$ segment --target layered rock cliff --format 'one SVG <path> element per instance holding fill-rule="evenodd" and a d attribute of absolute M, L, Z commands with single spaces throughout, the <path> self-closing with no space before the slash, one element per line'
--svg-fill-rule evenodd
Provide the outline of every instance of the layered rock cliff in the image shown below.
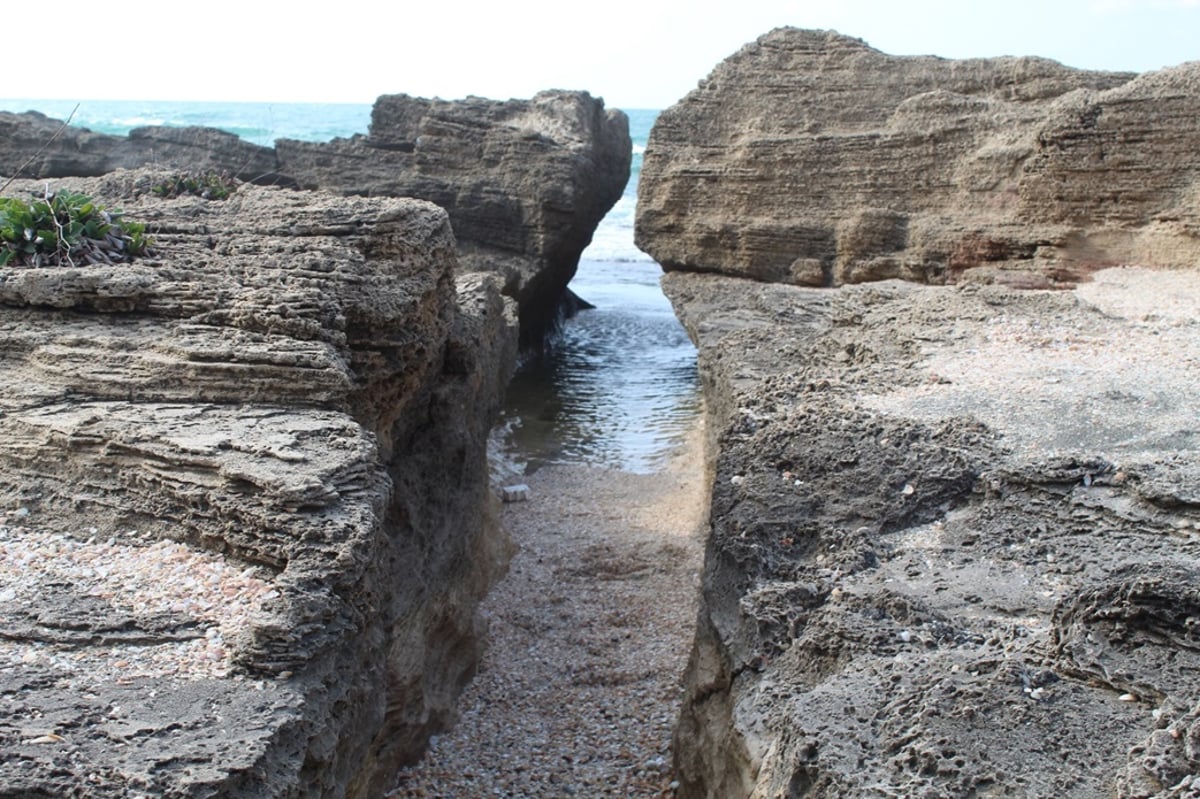
<path fill-rule="evenodd" d="M 279 170 L 305 187 L 319 187 L 350 194 L 411 196 L 429 200 L 447 209 L 459 246 L 459 258 L 469 268 L 501 274 L 507 294 L 519 302 L 523 343 L 534 346 L 574 303 L 566 288 L 598 223 L 622 195 L 630 173 L 631 146 L 626 115 L 581 92 L 549 91 L 528 100 L 493 101 L 475 97 L 453 102 L 396 95 L 381 96 L 374 106 L 369 136 L 321 144 L 277 141 Z"/>
<path fill-rule="evenodd" d="M 660 117 L 645 155 L 637 219 L 639 244 L 665 265 L 664 287 L 698 348 L 708 408 L 713 485 L 701 611 L 674 748 L 682 797 L 1046 796 L 1187 796 L 1200 769 L 1191 741 L 1200 715 L 1200 660 L 1194 634 L 1200 518 L 1197 380 L 1200 361 L 1200 217 L 1197 213 L 1198 70 L 1192 65 L 1140 76 L 1083 74 L 1037 58 L 955 62 L 929 58 L 890 58 L 837 34 L 780 29 L 722 63 L 702 86 Z M 1075 291 L 1019 290 L 1017 286 L 1065 286 Z"/>
<path fill-rule="evenodd" d="M 823 287 L 896 277 L 924 282 L 996 281 L 1025 286 L 1056 286 L 1073 283 L 1094 269 L 1135 259 L 1148 264 L 1192 263 L 1200 252 L 1200 167 L 1193 153 L 1200 126 L 1195 111 L 1200 63 L 1143 75 L 1085 72 L 1037 58 L 951 59 L 888 56 L 857 40 L 830 32 L 781 29 L 764 36 L 718 66 L 702 85 L 658 118 L 647 149 L 639 189 L 637 243 L 669 270 L 717 271 L 775 282 Z"/>
<path fill-rule="evenodd" d="M 342 194 L 411 197 L 432 201 L 448 211 L 462 264 L 470 270 L 500 274 L 504 292 L 519 303 L 522 342 L 535 347 L 575 301 L 566 288 L 598 223 L 621 196 L 629 176 L 631 151 L 627 117 L 584 92 L 546 91 L 528 100 L 492 101 L 477 97 L 452 102 L 385 94 L 375 103 L 369 135 L 318 143 L 280 140 L 273 149 L 243 142 L 233 135 L 206 128 L 140 128 L 121 138 L 69 127 L 38 114 L 0 114 L 0 173 L 44 178 L 103 174 L 114 169 L 146 165 L 222 171 L 240 179 L 260 183 L 324 189 Z"/>
<path fill-rule="evenodd" d="M 0 454 L 1 559 L 0 613 L 0 796 L 379 796 L 398 762 L 413 758 L 452 714 L 453 698 L 474 669 L 481 639 L 475 604 L 506 563 L 506 541 L 496 526 L 486 467 L 486 438 L 516 354 L 516 318 L 494 275 L 460 272 L 447 213 L 426 201 L 358 198 L 244 186 L 227 201 L 155 199 L 147 189 L 160 175 L 117 172 L 103 179 L 69 182 L 151 224 L 158 257 L 105 267 L 6 268 L 0 278 L 2 450 Z"/>

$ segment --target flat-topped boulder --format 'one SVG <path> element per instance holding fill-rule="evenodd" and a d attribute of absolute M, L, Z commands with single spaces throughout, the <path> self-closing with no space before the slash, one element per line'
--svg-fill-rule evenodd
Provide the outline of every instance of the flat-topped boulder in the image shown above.
<path fill-rule="evenodd" d="M 148 190 L 163 174 L 119 171 L 102 178 L 54 182 L 95 196 L 151 226 L 155 256 L 104 266 L 5 267 L 0 273 L 0 430 L 6 443 L 0 458 L 0 789 L 4 796 L 379 796 L 399 763 L 413 759 L 452 715 L 454 698 L 476 667 L 482 631 L 475 606 L 507 560 L 487 476 L 486 439 L 516 355 L 516 317 L 495 276 L 460 272 L 448 216 L 432 203 L 242 186 L 227 200 L 159 199 Z"/>
<path fill-rule="evenodd" d="M 827 32 L 778 28 L 719 64 L 705 82 L 658 118 L 648 144 L 639 185 L 637 243 L 669 270 L 712 271 L 775 282 L 822 287 L 891 278 L 933 283 L 969 281 L 1058 287 L 1083 279 L 1094 269 L 1129 262 L 1167 266 L 1194 262 L 1200 253 L 1200 164 L 1194 156 L 1200 137 L 1200 63 L 1142 75 L 1075 70 L 1043 58 L 944 59 L 883 54 L 857 39 Z"/>
<path fill-rule="evenodd" d="M 467 268 L 502 274 L 506 293 L 518 300 L 524 343 L 535 344 L 573 302 L 566 288 L 598 223 L 621 196 L 629 176 L 632 155 L 627 116 L 583 92 L 547 91 L 527 100 L 494 101 L 473 96 L 457 102 L 386 94 L 375 102 L 369 135 L 319 144 L 282 140 L 276 143 L 280 170 L 301 185 L 354 194 L 409 196 L 427 199 L 447 209 L 459 246 L 459 258 Z"/>

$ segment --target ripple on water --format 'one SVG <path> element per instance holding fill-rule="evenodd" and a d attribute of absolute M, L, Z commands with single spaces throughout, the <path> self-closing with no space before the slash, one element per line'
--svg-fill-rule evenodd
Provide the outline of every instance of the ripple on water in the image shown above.
<path fill-rule="evenodd" d="M 695 350 L 658 285 L 660 268 L 654 263 L 584 262 L 571 286 L 575 293 L 597 306 L 566 322 L 559 342 L 546 357 L 525 366 L 510 384 L 505 414 L 505 441 L 512 455 L 532 470 L 545 463 L 570 463 L 600 466 L 645 473 L 661 467 L 672 450 L 681 443 L 700 410 Z"/>

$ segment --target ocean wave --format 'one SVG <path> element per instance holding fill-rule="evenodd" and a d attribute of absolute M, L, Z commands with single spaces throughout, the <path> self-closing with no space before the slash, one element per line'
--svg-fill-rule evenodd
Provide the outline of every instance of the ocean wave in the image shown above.
<path fill-rule="evenodd" d="M 581 255 L 581 262 L 600 263 L 633 264 L 649 264 L 656 263 L 651 257 L 639 251 L 632 253 L 627 251 L 617 252 L 605 252 L 601 250 L 594 250 L 590 247 Z"/>
<path fill-rule="evenodd" d="M 162 126 L 167 124 L 165 119 L 156 117 L 134 116 L 132 117 L 97 120 L 97 122 L 119 128 L 131 128 L 151 126 Z"/>

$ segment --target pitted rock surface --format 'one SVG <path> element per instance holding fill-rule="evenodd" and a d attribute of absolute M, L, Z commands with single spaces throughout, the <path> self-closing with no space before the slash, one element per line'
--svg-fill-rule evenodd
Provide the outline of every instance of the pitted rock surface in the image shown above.
<path fill-rule="evenodd" d="M 699 629 L 688 670 L 688 693 L 675 741 L 682 797 L 1046 796 L 1184 796 L 1200 764 L 1191 745 L 1200 693 L 1195 561 L 1200 552 L 1200 505 L 1194 486 L 1200 455 L 1194 386 L 1200 378 L 1200 272 L 1104 269 L 1074 292 L 1019 290 L 996 286 L 928 287 L 893 280 L 832 290 L 759 283 L 713 275 L 669 273 L 663 284 L 698 345 L 710 412 L 715 473 Z"/>

